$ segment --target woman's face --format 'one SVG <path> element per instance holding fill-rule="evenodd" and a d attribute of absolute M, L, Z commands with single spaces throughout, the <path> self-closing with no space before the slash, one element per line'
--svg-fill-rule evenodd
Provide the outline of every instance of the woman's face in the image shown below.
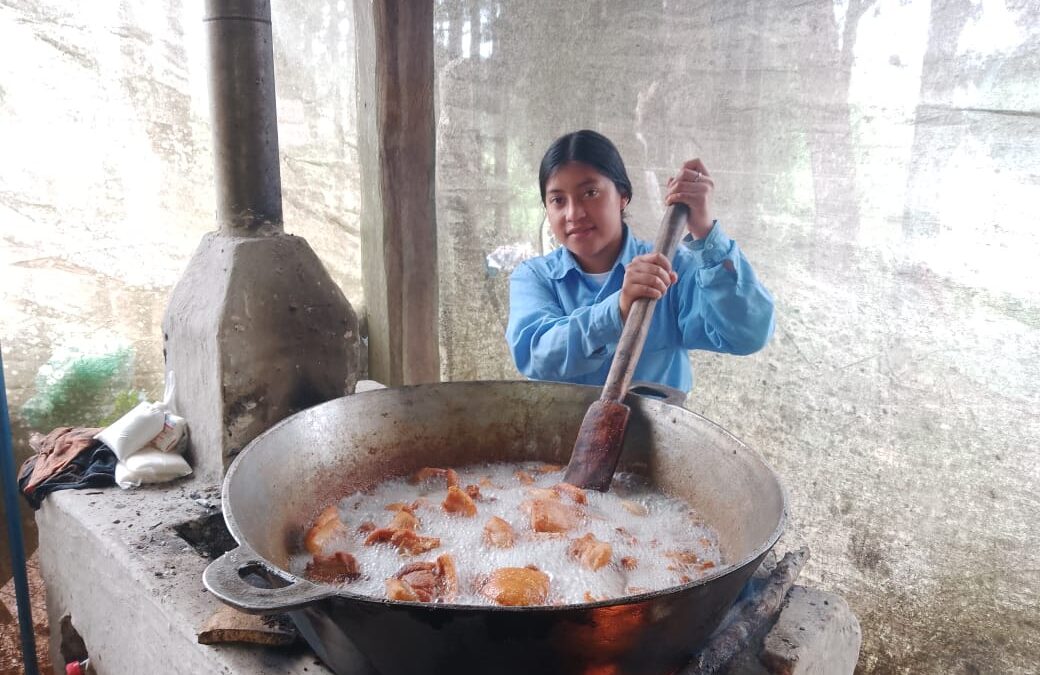
<path fill-rule="evenodd" d="M 546 209 L 553 236 L 568 249 L 587 273 L 609 272 L 620 251 L 622 238 L 622 225 L 621 212 L 629 201 L 620 194 L 612 181 L 592 167 L 580 162 L 570 162 L 563 165 L 550 176 L 546 184 Z"/>

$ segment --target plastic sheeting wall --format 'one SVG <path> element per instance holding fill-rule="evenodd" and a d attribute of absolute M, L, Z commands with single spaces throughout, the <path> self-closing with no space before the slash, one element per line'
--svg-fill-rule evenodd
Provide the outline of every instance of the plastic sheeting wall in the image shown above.
<path fill-rule="evenodd" d="M 1040 277 L 1035 271 L 1040 245 L 1035 206 L 1040 199 L 1040 9 L 1030 2 L 900 0 L 786 3 L 751 0 L 639 2 L 596 0 L 586 2 L 447 0 L 437 3 L 438 194 L 445 374 L 456 379 L 517 377 L 502 337 L 508 310 L 508 273 L 494 268 L 513 253 L 544 250 L 546 236 L 537 184 L 538 161 L 556 135 L 586 126 L 603 132 L 619 144 L 635 187 L 631 223 L 648 238 L 661 218 L 659 184 L 687 158 L 702 157 L 716 179 L 715 214 L 746 252 L 779 304 L 776 336 L 767 350 L 748 358 L 693 354 L 697 383 L 687 406 L 715 420 L 761 451 L 782 476 L 790 494 L 790 526 L 780 549 L 808 544 L 814 552 L 805 579 L 846 595 L 863 623 L 863 673 L 1035 673 L 1040 657 L 1040 534 L 1040 452 Z"/>

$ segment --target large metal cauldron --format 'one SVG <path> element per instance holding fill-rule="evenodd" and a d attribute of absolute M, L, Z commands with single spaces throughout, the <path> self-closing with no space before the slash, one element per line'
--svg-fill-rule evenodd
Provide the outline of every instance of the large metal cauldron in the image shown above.
<path fill-rule="evenodd" d="M 379 390 L 337 399 L 296 414 L 254 440 L 229 469 L 223 485 L 224 516 L 239 547 L 209 565 L 203 578 L 208 589 L 224 602 L 250 613 L 288 612 L 321 659 L 339 675 L 435 673 L 670 673 L 682 665 L 714 628 L 780 534 L 785 520 L 785 496 L 775 474 L 755 453 L 720 427 L 685 409 L 648 398 L 629 396 L 632 412 L 620 469 L 647 475 L 666 492 L 683 498 L 719 531 L 725 566 L 698 582 L 616 601 L 556 607 L 518 608 L 392 603 L 309 582 L 287 572 L 290 555 L 299 550 L 302 535 L 316 511 L 349 492 L 425 466 L 455 466 L 497 460 L 566 463 L 586 408 L 599 394 L 595 387 L 527 382 L 463 382 Z M 258 589 L 242 580 L 249 567 L 261 568 L 289 585 L 279 588 Z"/>

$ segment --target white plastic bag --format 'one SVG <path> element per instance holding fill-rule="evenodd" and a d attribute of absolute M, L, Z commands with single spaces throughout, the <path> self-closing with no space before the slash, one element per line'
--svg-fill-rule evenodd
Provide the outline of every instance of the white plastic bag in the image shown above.
<path fill-rule="evenodd" d="M 176 453 L 164 452 L 156 450 L 142 450 L 132 455 L 125 461 L 118 462 L 115 471 L 115 479 L 120 488 L 126 489 L 144 484 L 165 482 L 188 475 L 193 471 L 183 457 Z"/>
<path fill-rule="evenodd" d="M 510 273 L 524 261 L 539 255 L 528 242 L 519 242 L 500 246 L 486 256 L 486 272 L 489 277 L 494 277 L 501 272 Z"/>
<path fill-rule="evenodd" d="M 165 420 L 165 412 L 161 404 L 143 402 L 98 433 L 95 437 L 111 449 L 119 460 L 124 461 L 162 432 Z"/>
<path fill-rule="evenodd" d="M 111 448 L 119 461 L 124 462 L 134 454 L 145 448 L 165 451 L 169 451 L 177 446 L 186 429 L 186 420 L 171 413 L 174 387 L 173 372 L 167 376 L 163 402 L 159 403 L 143 402 L 97 434 L 95 438 Z"/>

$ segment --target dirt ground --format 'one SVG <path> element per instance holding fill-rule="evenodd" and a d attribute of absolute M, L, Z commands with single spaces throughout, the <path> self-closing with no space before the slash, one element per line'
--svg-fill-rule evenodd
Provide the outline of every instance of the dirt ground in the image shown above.
<path fill-rule="evenodd" d="M 16 597 L 13 578 L 0 589 L 0 675 L 18 675 L 23 673 L 23 664 L 19 629 L 17 621 L 17 610 Z M 45 586 L 39 570 L 38 558 L 34 555 L 28 560 L 27 569 L 39 673 L 51 673 L 51 665 L 48 650 L 49 629 L 46 608 L 46 597 Z"/>

